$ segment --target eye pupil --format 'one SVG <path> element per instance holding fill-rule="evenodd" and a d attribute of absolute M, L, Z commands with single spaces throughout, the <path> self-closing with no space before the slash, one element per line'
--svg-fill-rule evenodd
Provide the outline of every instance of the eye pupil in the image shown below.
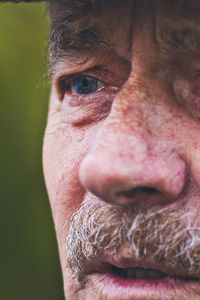
<path fill-rule="evenodd" d="M 87 79 L 83 79 L 82 83 L 84 87 L 85 86 L 88 86 L 89 84 L 89 83 Z"/>
<path fill-rule="evenodd" d="M 94 78 L 90 77 L 80 77 L 82 78 L 77 78 L 73 80 L 73 87 L 76 93 L 81 94 L 79 95 L 84 95 L 94 93 L 98 91 L 100 83 L 100 81 Z"/>

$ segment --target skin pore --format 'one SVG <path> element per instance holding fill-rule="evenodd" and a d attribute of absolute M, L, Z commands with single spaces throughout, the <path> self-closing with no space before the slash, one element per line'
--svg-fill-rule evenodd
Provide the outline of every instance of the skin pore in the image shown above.
<path fill-rule="evenodd" d="M 200 6 L 197 1 L 173 0 L 156 1 L 152 0 L 111 0 L 89 7 L 86 15 L 79 6 L 75 13 L 65 2 L 53 3 L 50 12 L 52 20 L 52 31 L 49 44 L 52 76 L 52 89 L 47 127 L 45 131 L 43 157 L 45 178 L 54 219 L 62 267 L 66 299 L 73 300 L 180 300 L 185 299 L 198 300 L 200 296 L 200 261 L 199 257 L 200 243 L 199 221 L 200 215 L 200 98 Z M 122 278 L 125 271 L 133 272 L 133 267 L 138 280 Z M 151 270 L 151 276 L 158 276 L 156 280 L 142 280 L 149 275 L 145 270 Z"/>

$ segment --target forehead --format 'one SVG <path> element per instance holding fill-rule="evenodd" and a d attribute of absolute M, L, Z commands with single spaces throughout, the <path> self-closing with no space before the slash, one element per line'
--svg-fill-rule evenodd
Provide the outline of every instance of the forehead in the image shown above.
<path fill-rule="evenodd" d="M 135 0 L 62 0 L 60 1 L 54 1 L 50 4 L 49 8 L 51 17 L 54 20 L 62 19 L 63 18 L 68 17 L 72 19 L 79 18 L 94 12 L 98 13 L 103 12 L 104 7 L 112 7 L 112 9 L 115 9 L 115 6 L 122 8 L 124 6 L 128 8 L 131 2 L 135 3 L 135 7 L 139 5 L 145 8 L 148 4 L 148 7 L 153 6 L 167 5 L 169 7 L 177 6 L 177 8 L 194 9 L 192 10 L 200 9 L 200 0 L 161 0 L 163 1 L 157 0 L 139 0 L 141 1 Z"/>
<path fill-rule="evenodd" d="M 51 27 L 51 33 L 49 46 L 51 62 L 54 66 L 62 57 L 72 57 L 81 52 L 90 52 L 99 49 L 112 48 L 116 48 L 120 55 L 124 56 L 128 56 L 131 51 L 135 19 L 141 23 L 145 23 L 147 18 L 151 16 L 151 23 L 149 23 L 149 33 L 153 35 L 153 30 L 157 36 L 158 41 L 163 33 L 167 32 L 169 39 L 173 38 L 173 28 L 182 31 L 181 35 L 186 31 L 187 35 L 191 31 L 199 31 L 200 0 L 139 0 L 141 1 L 133 0 L 74 0 L 68 1 L 54 2 L 50 5 Z M 200 41 L 199 35 L 196 32 L 195 39 Z M 157 29 L 163 27 L 162 31 Z M 191 39 L 190 35 L 189 44 Z"/>

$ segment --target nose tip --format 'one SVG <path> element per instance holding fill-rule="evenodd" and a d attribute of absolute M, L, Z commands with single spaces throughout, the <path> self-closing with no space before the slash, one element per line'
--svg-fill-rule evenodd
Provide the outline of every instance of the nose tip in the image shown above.
<path fill-rule="evenodd" d="M 157 158 L 152 160 L 147 158 L 144 162 L 139 162 L 132 160 L 127 164 L 113 156 L 107 158 L 96 151 L 86 157 L 81 164 L 79 174 L 82 185 L 88 190 L 105 201 L 117 205 L 127 205 L 131 204 L 147 206 L 159 204 L 160 205 L 165 205 L 177 199 L 183 189 L 185 181 L 185 164 L 179 156 L 175 155 L 171 157 L 169 162 L 165 161 L 161 158 Z"/>

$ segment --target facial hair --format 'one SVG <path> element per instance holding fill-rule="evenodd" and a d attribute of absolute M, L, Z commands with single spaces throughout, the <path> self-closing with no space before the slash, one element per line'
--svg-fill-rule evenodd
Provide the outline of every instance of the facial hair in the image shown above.
<path fill-rule="evenodd" d="M 95 202 L 83 203 L 73 216 L 72 215 L 68 236 L 66 242 L 66 249 L 68 260 L 77 288 L 82 285 L 84 276 L 88 274 L 89 266 L 96 258 L 107 255 L 115 255 L 122 252 L 126 247 L 134 258 L 139 261 L 150 258 L 157 264 L 165 265 L 168 268 L 176 269 L 182 276 L 200 278 L 200 229 L 197 224 L 194 224 L 195 217 L 188 212 L 184 212 L 177 209 L 177 206 L 165 207 L 155 207 L 143 209 L 136 207 L 122 207 L 110 205 L 100 201 L 93 201 Z"/>

